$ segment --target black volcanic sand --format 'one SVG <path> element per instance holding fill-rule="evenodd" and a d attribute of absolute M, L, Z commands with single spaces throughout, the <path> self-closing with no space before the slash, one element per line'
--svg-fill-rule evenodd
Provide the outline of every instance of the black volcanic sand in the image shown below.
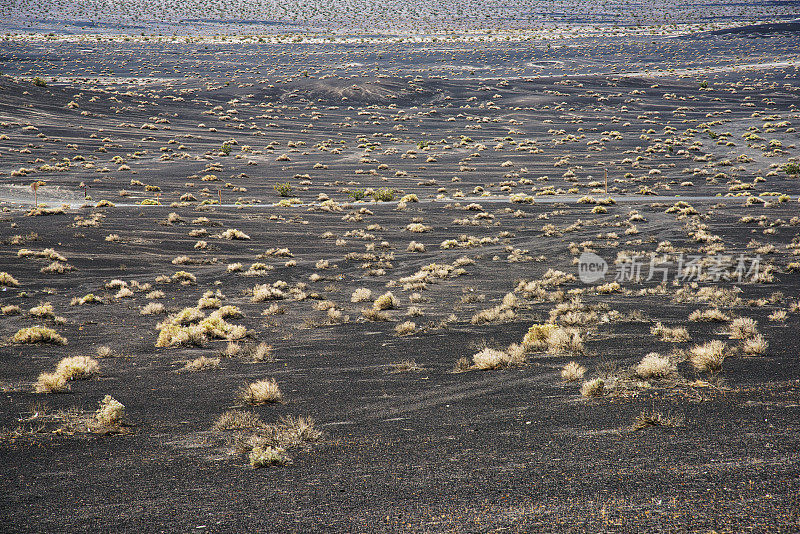
<path fill-rule="evenodd" d="M 581 42 L 574 48 L 488 42 L 469 51 L 497 71 L 448 67 L 445 61 L 476 62 L 464 49 L 444 45 L 280 46 L 212 46 L 138 42 L 46 44 L 22 40 L 3 41 L 4 76 L 0 78 L 0 268 L 20 282 L 0 292 L 0 303 L 23 309 L 0 320 L 1 529 L 8 532 L 125 530 L 199 532 L 262 531 L 412 532 L 559 531 L 795 531 L 800 529 L 800 361 L 797 354 L 798 181 L 782 167 L 797 157 L 798 67 L 783 64 L 799 44 L 792 34 L 752 40 L 732 34 L 723 39 Z M 623 282 L 621 290 L 604 295 L 575 279 L 547 290 L 579 293 L 584 303 L 619 312 L 610 322 L 584 326 L 585 354 L 554 356 L 532 350 L 525 365 L 498 370 L 452 373 L 457 359 L 521 341 L 531 324 L 545 321 L 557 302 L 518 295 L 513 319 L 472 325 L 475 313 L 498 305 L 520 280 L 538 280 L 551 268 L 577 275 L 574 260 L 586 247 L 612 263 L 620 252 L 650 254 L 666 240 L 675 253 L 697 254 L 716 242 L 727 255 L 760 255 L 773 274 L 770 283 L 700 282 L 698 286 L 740 290 L 738 302 L 719 306 L 732 317 L 753 317 L 769 345 L 764 355 L 745 357 L 722 323 L 689 322 L 688 314 L 711 304 L 676 299 L 682 285 Z M 263 341 L 273 346 L 274 363 L 223 357 L 220 369 L 176 374 L 188 359 L 218 356 L 228 342 L 214 339 L 201 347 L 156 348 L 158 317 L 138 313 L 156 288 L 169 313 L 196 305 L 203 292 L 220 290 L 244 315 L 229 321 L 248 328 L 247 346 Z M 218 415 L 233 407 L 255 411 L 268 423 L 287 415 L 313 417 L 325 434 L 321 443 L 291 451 L 291 465 L 256 469 L 210 431 Z M 658 382 L 588 400 L 558 373 L 572 359 L 587 367 L 586 379 L 632 368 L 648 353 L 685 349 L 715 339 L 726 341 L 731 353 L 713 378 L 680 362 L 678 383 Z M 32 406 L 93 411 L 106 393 L 125 404 L 129 426 L 124 434 L 15 432 L 36 427 Z M 33 382 L 65 356 L 93 355 L 99 346 L 110 346 L 115 356 L 99 359 L 101 376 L 71 383 L 71 393 L 33 394 Z M 350 294 L 363 286 L 376 296 L 390 290 L 401 301 L 388 322 L 366 322 Z M 235 396 L 242 385 L 274 376 L 287 400 L 282 404 L 243 408 Z M 274 300 L 286 313 L 262 316 L 272 302 L 252 302 L 248 289 L 280 280 L 304 290 L 306 300 Z M 397 281 L 432 263 L 451 265 L 465 256 L 462 272 L 407 291 Z M 69 340 L 66 346 L 11 344 L 15 331 L 36 324 L 52 327 Z M 40 272 L 51 260 L 17 256 L 20 249 L 58 251 L 75 269 L 59 275 Z M 630 429 L 642 410 L 681 417 L 681 427 Z M 691 341 L 667 344 L 649 333 L 656 321 L 687 328 Z M 32 181 L 43 180 L 38 199 L 52 207 L 70 204 L 62 214 L 29 216 Z M 349 192 L 394 188 L 394 202 L 353 202 Z M 105 284 L 114 279 L 153 285 L 119 300 Z M 329 299 L 350 321 L 335 325 L 313 304 Z M 274 184 L 289 182 L 300 206 L 279 206 Z M 181 269 L 196 275 L 195 286 L 155 281 Z M 226 267 L 265 262 L 272 269 L 251 278 Z M 49 301 L 62 321 L 31 317 L 28 309 Z M 585 195 L 617 200 L 603 212 L 577 200 Z M 413 358 L 423 370 L 394 373 L 392 363 Z M 399 337 L 393 328 L 407 319 L 416 322 L 416 333 Z M 104 303 L 72 307 L 69 302 L 92 292 Z M 241 230 L 249 241 L 214 237 L 228 228 Z M 294 257 L 262 256 L 268 249 L 286 247 Z M 666 211 L 679 200 L 695 208 L 683 214 Z M 690 237 L 699 228 L 716 237 L 705 243 Z M 525 58 L 544 66 L 512 72 Z M 665 72 L 708 65 L 707 73 Z M 425 244 L 425 252 L 407 252 L 410 240 Z M 420 234 L 406 228 L 411 222 L 431 227 Z M 421 202 L 397 203 L 406 194 L 415 194 Z M 33 75 L 43 76 L 48 87 L 33 86 Z M 769 319 L 780 309 L 788 313 L 783 322 Z M 422 315 L 405 317 L 413 305 Z M 161 206 L 138 205 L 155 198 Z"/>

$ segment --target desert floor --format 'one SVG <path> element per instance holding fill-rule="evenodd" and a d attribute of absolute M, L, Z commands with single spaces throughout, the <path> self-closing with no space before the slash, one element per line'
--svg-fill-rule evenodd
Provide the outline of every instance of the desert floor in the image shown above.
<path fill-rule="evenodd" d="M 753 30 L 679 35 L 582 36 L 566 40 L 376 41 L 241 42 L 223 39 L 7 37 L 0 44 L 0 274 L 0 459 L 0 527 L 4 531 L 354 532 L 619 531 L 792 531 L 800 529 L 800 337 L 800 217 L 798 32 Z M 583 284 L 578 275 L 578 257 L 592 251 L 610 265 L 605 279 Z M 248 402 L 241 389 L 262 379 L 275 379 L 283 396 L 275 402 Z M 742 280 L 713 275 L 720 257 L 760 261 Z M 251 468 L 250 456 L 269 447 L 284 449 L 285 464 Z M 124 418 L 105 422 L 95 412 L 107 394 L 124 405 Z M 638 256 L 645 279 L 614 282 L 615 273 Z M 49 328 L 66 342 L 26 342 L 23 328 Z M 62 358 L 81 357 L 87 378 L 57 367 Z M 651 257 L 666 269 L 649 278 Z M 232 410 L 241 423 L 219 423 Z"/>

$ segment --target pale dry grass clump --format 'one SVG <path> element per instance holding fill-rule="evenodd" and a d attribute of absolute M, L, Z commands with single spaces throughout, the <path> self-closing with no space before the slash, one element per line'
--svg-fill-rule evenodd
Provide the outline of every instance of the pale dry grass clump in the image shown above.
<path fill-rule="evenodd" d="M 569 327 L 557 327 L 548 333 L 547 340 L 547 351 L 551 354 L 560 354 L 567 353 L 578 354 L 583 353 L 584 349 L 582 333 L 578 329 Z"/>
<path fill-rule="evenodd" d="M 683 327 L 674 327 L 672 328 L 664 326 L 659 320 L 650 330 L 652 335 L 658 337 L 661 341 L 668 342 L 687 342 L 690 338 L 687 329 Z"/>
<path fill-rule="evenodd" d="M 24 344 L 45 343 L 60 345 L 67 345 L 67 339 L 60 335 L 55 330 L 42 326 L 34 326 L 23 328 L 18 331 L 12 336 L 11 341 L 14 343 Z"/>
<path fill-rule="evenodd" d="M 635 369 L 636 376 L 645 380 L 664 378 L 675 372 L 676 368 L 673 362 L 667 357 L 652 352 L 644 356 Z"/>
<path fill-rule="evenodd" d="M 156 347 L 162 348 L 174 345 L 191 345 L 202 346 L 206 340 L 205 334 L 202 328 L 197 325 L 192 325 L 185 327 L 172 324 L 164 326 L 160 331 L 156 343 Z"/>
<path fill-rule="evenodd" d="M 296 417 L 288 416 L 280 418 L 277 423 L 265 424 L 257 414 L 243 411 L 228 411 L 218 418 L 214 426 L 215 431 L 234 431 L 232 442 L 236 450 L 247 453 L 253 467 L 262 467 L 268 465 L 281 465 L 291 462 L 285 450 L 297 447 L 305 447 L 309 444 L 319 441 L 322 437 L 322 432 L 315 428 L 315 421 L 309 417 Z"/>
<path fill-rule="evenodd" d="M 180 370 L 182 372 L 194 372 L 211 369 L 219 368 L 221 360 L 220 358 L 209 358 L 205 356 L 201 356 L 186 363 Z"/>
<path fill-rule="evenodd" d="M 125 406 L 110 395 L 106 395 L 99 403 L 99 408 L 94 416 L 94 420 L 100 427 L 107 428 L 117 427 L 123 422 L 125 415 Z"/>
<path fill-rule="evenodd" d="M 472 356 L 472 365 L 468 368 L 483 371 L 491 369 L 500 369 L 514 365 L 520 365 L 525 363 L 525 349 L 521 345 L 513 344 L 505 351 L 493 349 L 487 347 Z M 457 362 L 456 366 L 458 369 L 459 365 Z"/>
<path fill-rule="evenodd" d="M 395 331 L 399 336 L 409 335 L 415 333 L 416 329 L 416 324 L 412 321 L 406 321 L 395 326 Z"/>
<path fill-rule="evenodd" d="M 264 342 L 261 342 L 249 351 L 249 356 L 250 360 L 256 362 L 260 362 L 264 361 L 269 362 L 275 361 L 275 357 L 272 351 L 272 346 Z"/>
<path fill-rule="evenodd" d="M 717 308 L 711 308 L 704 310 L 694 310 L 689 316 L 689 320 L 695 322 L 726 322 L 730 320 L 729 316 Z"/>
<path fill-rule="evenodd" d="M 240 393 L 240 397 L 243 401 L 253 405 L 259 405 L 280 402 L 283 400 L 283 396 L 275 379 L 264 379 L 245 386 Z"/>
<path fill-rule="evenodd" d="M 250 240 L 250 236 L 239 230 L 231 228 L 224 231 L 218 237 L 225 239 L 232 240 Z"/>
<path fill-rule="evenodd" d="M 418 364 L 413 360 L 406 359 L 396 363 L 391 364 L 392 370 L 393 373 L 397 373 L 417 371 L 423 370 L 423 367 Z"/>
<path fill-rule="evenodd" d="M 419 243 L 415 241 L 411 241 L 407 247 L 407 252 L 414 252 L 418 253 L 425 252 L 425 245 L 421 243 Z"/>
<path fill-rule="evenodd" d="M 565 364 L 561 371 L 561 378 L 568 382 L 573 382 L 583 378 L 587 369 L 573 360 Z"/>
<path fill-rule="evenodd" d="M 398 308 L 399 304 L 399 300 L 390 292 L 387 292 L 375 299 L 373 305 L 373 309 L 379 311 Z"/>
<path fill-rule="evenodd" d="M 259 415 L 253 412 L 238 410 L 230 410 L 225 412 L 215 420 L 214 427 L 215 430 L 250 430 L 262 428 L 266 426 Z"/>
<path fill-rule="evenodd" d="M 756 334 L 756 335 L 743 341 L 742 351 L 748 355 L 763 355 L 766 351 L 769 345 L 765 338 L 760 334 Z"/>
<path fill-rule="evenodd" d="M 63 274 L 70 271 L 75 270 L 75 267 L 69 264 L 57 261 L 53 261 L 48 265 L 40 269 L 40 272 L 44 274 Z"/>
<path fill-rule="evenodd" d="M 757 333 L 757 321 L 748 317 L 738 317 L 731 322 L 729 328 L 729 335 L 730 339 L 748 339 L 754 337 Z"/>
<path fill-rule="evenodd" d="M 770 321 L 777 322 L 784 322 L 788 315 L 786 310 L 776 310 L 771 313 L 768 317 Z"/>
<path fill-rule="evenodd" d="M 205 317 L 204 313 L 196 308 L 186 308 L 180 312 L 169 316 L 155 327 L 160 330 L 156 345 L 158 347 L 166 347 L 183 344 L 203 345 L 207 336 L 216 339 L 236 340 L 244 338 L 247 334 L 246 328 L 239 325 L 234 325 L 225 321 L 225 317 L 234 317 L 242 314 L 236 306 L 224 306 Z"/>
<path fill-rule="evenodd" d="M 678 427 L 682 425 L 685 419 L 681 416 L 667 415 L 654 411 L 642 411 L 635 419 L 630 429 L 634 431 L 649 427 Z"/>
<path fill-rule="evenodd" d="M 1 307 L 0 310 L 5 315 L 21 315 L 22 311 L 19 305 L 13 305 L 9 304 Z"/>
<path fill-rule="evenodd" d="M 266 284 L 261 285 L 256 285 L 253 290 L 252 302 L 260 302 L 274 300 L 280 300 L 286 297 L 285 293 L 279 288 Z"/>
<path fill-rule="evenodd" d="M 82 297 L 72 297 L 70 304 L 71 306 L 93 304 L 101 304 L 103 300 L 90 292 Z"/>
<path fill-rule="evenodd" d="M 367 288 L 358 288 L 352 293 L 351 298 L 351 302 L 354 303 L 363 302 L 372 300 L 372 292 Z"/>
<path fill-rule="evenodd" d="M 376 322 L 387 322 L 391 320 L 390 314 L 387 312 L 374 309 L 371 308 L 361 309 L 362 316 L 369 321 Z"/>
<path fill-rule="evenodd" d="M 126 287 L 121 287 L 115 295 L 115 299 L 132 298 L 134 295 L 134 293 L 130 288 Z"/>
<path fill-rule="evenodd" d="M 597 397 L 602 396 L 605 390 L 605 383 L 603 379 L 599 378 L 594 379 L 583 382 L 580 391 L 581 395 L 588 398 L 593 397 Z"/>
<path fill-rule="evenodd" d="M 717 340 L 713 340 L 702 345 L 696 345 L 691 348 L 689 354 L 689 359 L 694 368 L 698 371 L 715 373 L 721 370 L 725 357 L 725 353 L 727 346 L 724 342 Z"/>
<path fill-rule="evenodd" d="M 54 308 L 50 302 L 44 302 L 29 310 L 30 315 L 41 318 L 52 318 L 55 316 L 54 312 Z"/>
<path fill-rule="evenodd" d="M 556 324 L 545 323 L 541 324 L 532 324 L 523 339 L 523 344 L 532 348 L 542 348 L 547 346 L 547 340 L 551 332 L 558 328 Z"/>
<path fill-rule="evenodd" d="M 275 465 L 284 465 L 289 464 L 290 460 L 284 448 L 267 446 L 266 447 L 256 446 L 250 451 L 248 458 L 251 466 L 253 469 Z"/>
<path fill-rule="evenodd" d="M 162 303 L 158 302 L 150 302 L 144 306 L 140 310 L 140 315 L 154 315 L 161 314 L 165 313 L 165 307 Z"/>
<path fill-rule="evenodd" d="M 99 363 L 93 358 L 85 356 L 64 357 L 57 365 L 56 370 L 56 374 L 63 376 L 68 380 L 85 379 L 95 375 L 99 373 Z"/>
<path fill-rule="evenodd" d="M 229 342 L 226 346 L 221 353 L 223 357 L 230 358 L 234 357 L 241 352 L 242 348 L 240 344 L 232 342 Z"/>
<path fill-rule="evenodd" d="M 35 387 L 35 393 L 56 393 L 68 391 L 70 388 L 66 377 L 56 372 L 57 373 L 41 373 L 38 377 Z"/>
<path fill-rule="evenodd" d="M 6 272 L 0 272 L 0 286 L 15 287 L 19 286 L 18 282 L 13 276 Z"/>
<path fill-rule="evenodd" d="M 490 308 L 482 310 L 472 316 L 470 320 L 471 324 L 478 325 L 483 324 L 500 323 L 512 320 L 516 317 L 516 313 L 513 308 L 500 304 L 500 305 Z"/>

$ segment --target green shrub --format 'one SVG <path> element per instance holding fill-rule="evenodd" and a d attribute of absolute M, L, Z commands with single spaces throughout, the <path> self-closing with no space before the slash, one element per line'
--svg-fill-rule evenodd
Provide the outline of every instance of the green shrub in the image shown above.
<path fill-rule="evenodd" d="M 293 188 L 289 182 L 282 183 L 278 183 L 274 185 L 274 189 L 279 196 L 283 197 L 287 197 L 291 195 Z"/>
<path fill-rule="evenodd" d="M 389 202 L 393 200 L 395 196 L 395 192 L 391 189 L 387 188 L 380 188 L 372 193 L 373 199 L 377 202 Z"/>
<path fill-rule="evenodd" d="M 790 162 L 785 165 L 782 169 L 789 175 L 793 175 L 800 176 L 800 164 L 794 162 Z"/>

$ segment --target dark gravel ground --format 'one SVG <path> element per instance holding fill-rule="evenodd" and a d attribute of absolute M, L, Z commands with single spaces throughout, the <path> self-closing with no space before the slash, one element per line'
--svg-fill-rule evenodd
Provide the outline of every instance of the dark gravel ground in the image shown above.
<path fill-rule="evenodd" d="M 18 304 L 25 313 L 0 320 L 0 459 L 0 530 L 11 532 L 105 531 L 182 532 L 381 532 L 592 531 L 791 532 L 800 530 L 799 418 L 800 368 L 796 347 L 798 285 L 792 245 L 797 243 L 797 180 L 770 166 L 796 156 L 796 66 L 710 74 L 711 91 L 697 91 L 699 77 L 621 77 L 588 62 L 609 63 L 601 42 L 569 50 L 546 52 L 487 42 L 486 58 L 507 55 L 509 68 L 525 53 L 542 60 L 570 53 L 568 65 L 541 78 L 476 79 L 434 69 L 415 82 L 411 77 L 441 60 L 412 46 L 394 51 L 396 63 L 367 48 L 339 51 L 350 63 L 372 54 L 374 63 L 340 70 L 321 58 L 312 77 L 288 79 L 284 65 L 309 65 L 305 48 L 290 49 L 278 64 L 269 48 L 233 50 L 230 65 L 200 50 L 166 55 L 171 45 L 134 43 L 94 53 L 97 64 L 76 70 L 65 42 L 48 55 L 66 62 L 45 75 L 80 77 L 113 65 L 121 76 L 157 75 L 125 71 L 122 59 L 160 71 L 217 68 L 203 78 L 132 86 L 61 80 L 41 89 L 24 78 L 0 77 L 1 157 L 0 268 L 21 283 L 0 293 L 0 305 Z M 621 251 L 652 251 L 666 239 L 679 251 L 699 252 L 687 233 L 688 223 L 704 223 L 730 254 L 751 253 L 764 244 L 776 247 L 762 255 L 775 269 L 772 284 L 718 284 L 742 289 L 740 303 L 722 308 L 734 316 L 753 317 L 770 345 L 764 356 L 731 355 L 709 385 L 683 361 L 680 384 L 661 382 L 588 400 L 558 376 L 562 366 L 573 358 L 588 368 L 587 376 L 629 369 L 647 353 L 722 339 L 724 325 L 688 322 L 687 315 L 707 304 L 676 302 L 674 285 L 661 294 L 638 294 L 656 282 L 623 285 L 626 291 L 602 295 L 573 280 L 557 289 L 583 291 L 584 302 L 639 316 L 588 327 L 585 355 L 530 355 L 527 365 L 494 371 L 451 373 L 457 358 L 519 342 L 532 323 L 545 321 L 555 302 L 522 300 L 513 319 L 497 324 L 470 324 L 474 313 L 498 305 L 519 279 L 538 280 L 550 268 L 576 273 L 570 243 L 585 243 L 610 262 Z M 221 290 L 245 315 L 233 321 L 251 331 L 247 344 L 263 341 L 273 345 L 276 362 L 223 358 L 220 369 L 176 374 L 186 360 L 219 354 L 226 342 L 212 341 L 203 347 L 155 348 L 157 316 L 141 316 L 146 290 L 121 300 L 103 285 L 113 278 L 152 284 L 170 313 L 195 304 L 205 291 Z M 283 416 L 312 416 L 325 435 L 319 444 L 291 452 L 291 465 L 254 470 L 210 429 L 219 414 L 237 406 L 236 392 L 246 383 L 269 376 L 277 379 L 287 402 L 251 408 L 269 423 Z M 122 434 L 22 432 L 36 428 L 31 406 L 92 411 L 106 393 L 124 403 L 130 427 Z M 35 378 L 66 356 L 92 354 L 104 344 L 117 356 L 100 359 L 101 376 L 73 383 L 70 394 L 32 394 Z M 704 56 L 699 43 L 660 40 L 622 44 L 621 58 L 677 68 Z M 65 322 L 43 321 L 70 340 L 65 347 L 11 344 L 8 339 L 20 328 L 42 322 L 26 312 L 48 300 Z M 732 38 L 707 42 L 741 63 L 761 63 L 770 49 L 776 62 L 796 43 L 787 34 L 772 41 Z M 349 295 L 358 287 L 394 292 L 401 301 L 388 322 L 364 322 Z M 280 280 L 307 284 L 307 301 L 277 301 L 286 314 L 262 317 L 270 302 L 252 303 L 247 289 Z M 396 281 L 431 263 L 451 264 L 466 255 L 465 274 L 429 283 L 416 304 Z M 35 44 L 3 42 L 8 74 L 45 74 Z M 422 200 L 397 210 L 397 202 L 348 204 L 348 190 L 389 187 Z M 30 181 L 42 178 L 41 201 L 74 204 L 65 214 L 26 217 Z M 39 272 L 49 261 L 16 255 L 20 248 L 55 248 L 76 270 L 59 275 Z M 745 181 L 754 193 L 787 193 L 791 201 L 746 205 L 743 197 L 714 197 Z M 595 183 L 609 170 L 609 195 L 621 200 L 601 214 L 574 199 L 587 194 L 607 196 Z M 642 410 L 678 416 L 682 426 L 630 430 Z M 663 343 L 649 333 L 654 322 L 687 327 L 691 343 Z M 642 187 L 692 203 L 698 216 L 664 214 L 671 203 L 636 194 Z M 222 189 L 225 203 L 242 200 L 242 207 L 173 205 L 184 192 L 215 200 Z M 277 207 L 273 184 L 290 180 L 302 207 Z M 273 267 L 262 277 L 227 272 L 228 263 L 258 261 Z M 330 299 L 351 321 L 333 325 L 313 303 Z M 441 249 L 440 244 L 463 234 L 492 240 L 471 248 Z M 196 274 L 196 286 L 156 283 L 179 269 Z M 70 300 L 92 292 L 106 299 L 100 306 L 70 306 Z M 157 195 L 129 181 L 160 187 L 161 206 L 132 206 Z M 95 201 L 111 200 L 117 207 L 83 207 L 82 181 Z M 423 370 L 395 374 L 390 364 L 412 358 Z M 258 255 L 280 246 L 290 248 L 297 265 L 285 266 L 289 258 Z M 236 227 L 252 239 L 230 242 L 212 235 Z M 396 336 L 393 327 L 408 318 L 418 324 L 413 336 Z M 389 78 L 356 72 L 387 60 Z M 318 211 L 321 193 L 340 203 L 341 211 Z M 560 189 L 563 202 L 544 202 L 537 192 Z M 507 203 L 512 193 L 534 194 L 534 204 Z M 522 139 L 534 139 L 541 152 L 511 148 Z M 417 219 L 432 228 L 422 234 L 405 229 Z M 230 156 L 218 154 L 224 140 L 237 139 Z M 71 161 L 62 171 L 41 169 L 66 157 Z M 425 243 L 425 253 L 406 252 L 410 240 Z M 626 235 L 634 208 L 645 218 Z M 581 75 L 557 84 L 573 63 Z M 526 261 L 508 261 L 512 250 L 526 250 Z M 742 140 L 754 125 L 765 140 Z M 707 132 L 730 133 L 731 148 Z M 99 212 L 97 227 L 75 224 Z M 768 319 L 775 310 L 788 310 L 785 322 Z M 404 317 L 411 304 L 421 308 L 421 317 Z M 199 263 L 173 265 L 181 254 Z M 490 203 L 475 186 L 504 201 Z M 207 172 L 219 175 L 220 181 L 200 181 Z M 250 66 L 267 69 L 251 80 Z M 370 260 L 385 273 L 367 273 Z M 481 212 L 493 216 L 456 223 Z M 20 167 L 35 169 L 25 176 L 13 175 Z M 184 221 L 166 224 L 170 211 Z M 775 138 L 782 148 L 759 146 Z M 188 236 L 202 226 L 209 236 Z M 131 169 L 119 171 L 118 154 Z"/>

